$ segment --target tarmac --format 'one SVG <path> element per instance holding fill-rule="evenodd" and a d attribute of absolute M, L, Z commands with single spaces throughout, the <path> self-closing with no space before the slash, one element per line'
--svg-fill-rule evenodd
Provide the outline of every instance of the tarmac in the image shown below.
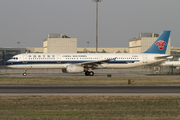
<path fill-rule="evenodd" d="M 122 96 L 133 95 L 138 96 L 136 95 L 147 96 L 153 95 L 158 96 L 180 96 L 180 86 L 0 86 L 0 96 L 6 96 L 27 95 L 62 95 L 66 96 L 71 95 L 82 95 L 80 96 L 89 95 L 118 95 Z"/>
<path fill-rule="evenodd" d="M 147 66 L 149 67 L 145 66 L 147 67 L 132 68 L 126 69 L 96 69 L 92 71 L 95 73 L 94 76 L 107 76 L 107 74 L 111 74 L 112 78 L 114 76 L 146 76 L 148 74 L 166 74 L 169 72 L 169 69 L 165 68 L 167 69 L 162 68 L 164 69 L 161 68 L 161 71 L 155 71 L 154 72 L 153 67 Z M 29 74 L 25 77 L 29 77 L 46 76 L 85 76 L 84 73 L 74 74 L 62 73 L 62 69 L 27 69 L 27 72 L 25 73 Z M 24 69 L 15 69 L 3 67 L 0 67 L 0 76 L 15 76 L 20 77 L 24 73 Z M 177 73 L 177 70 L 176 71 Z"/>
<path fill-rule="evenodd" d="M 78 95 L 114 95 L 127 96 L 131 95 L 136 96 L 142 95 L 140 96 L 151 96 L 149 95 L 158 96 L 180 96 L 180 87 L 178 86 L 164 86 L 167 88 L 163 88 L 159 86 L 154 87 L 152 86 L 147 86 L 141 87 L 143 86 L 137 86 L 137 88 L 129 87 L 124 88 L 120 86 L 116 87 L 115 85 L 111 88 L 110 88 L 106 86 L 101 87 L 97 86 L 96 87 L 92 86 L 88 87 L 84 86 L 79 87 L 77 86 L 73 86 L 69 87 L 67 86 L 63 87 L 59 86 L 54 86 L 57 88 L 55 88 L 48 86 L 44 86 L 39 87 L 29 86 L 25 87 L 25 88 L 21 86 L 5 88 L 7 86 L 1 86 L 0 89 L 0 96 L 5 96 L 34 95 L 63 95 L 61 96 Z M 24 69 L 9 69 L 1 68 L 0 71 L 0 77 L 50 77 L 57 76 L 62 77 L 60 76 L 67 77 L 72 77 L 76 76 L 83 77 L 91 77 L 106 76 L 111 73 L 111 77 L 148 77 L 147 73 L 148 74 L 151 74 L 155 72 L 152 69 L 148 68 L 142 68 L 122 69 L 101 69 L 93 70 L 95 74 L 94 76 L 85 76 L 84 73 L 76 74 L 72 74 L 62 73 L 61 69 L 28 69 L 27 74 L 29 75 L 25 76 L 21 75 L 24 71 Z M 171 75 L 153 75 L 160 77 L 158 76 L 164 77 L 169 76 Z M 175 75 L 176 77 L 180 75 Z M 164 69 L 163 72 L 165 71 Z"/>

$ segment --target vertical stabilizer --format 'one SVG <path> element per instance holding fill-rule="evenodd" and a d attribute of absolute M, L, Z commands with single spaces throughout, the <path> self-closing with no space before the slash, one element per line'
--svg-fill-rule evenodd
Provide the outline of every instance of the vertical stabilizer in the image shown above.
<path fill-rule="evenodd" d="M 166 51 L 169 39 L 170 33 L 172 31 L 163 31 L 159 37 L 157 39 L 151 46 L 148 50 L 143 53 L 150 53 L 165 54 L 166 52 Z"/>

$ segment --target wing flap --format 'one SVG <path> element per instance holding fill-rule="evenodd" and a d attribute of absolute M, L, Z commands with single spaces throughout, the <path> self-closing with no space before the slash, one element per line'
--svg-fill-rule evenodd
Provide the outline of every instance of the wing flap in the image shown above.
<path fill-rule="evenodd" d="M 108 59 L 106 60 L 102 60 L 90 62 L 85 62 L 73 64 L 74 65 L 81 65 L 79 66 L 88 65 L 97 66 L 103 63 L 104 64 L 108 64 L 108 60 L 109 61 L 112 59 Z"/>

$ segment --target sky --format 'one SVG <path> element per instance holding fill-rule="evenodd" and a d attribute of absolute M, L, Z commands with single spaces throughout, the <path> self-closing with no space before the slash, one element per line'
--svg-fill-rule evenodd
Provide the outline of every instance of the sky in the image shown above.
<path fill-rule="evenodd" d="M 87 47 L 87 42 L 90 42 L 89 47 L 96 47 L 96 4 L 91 0 L 0 0 L 0 47 L 18 47 L 17 42 L 20 42 L 20 47 L 43 47 L 43 40 L 46 39 L 49 33 L 59 33 L 64 34 L 72 38 L 77 38 L 77 47 Z M 171 30 L 171 46 L 180 47 L 180 12 L 180 0 L 104 0 L 98 4 L 99 11 L 98 16 L 99 20 L 98 25 L 98 47 L 129 47 L 129 39 L 139 36 L 139 33 L 156 33 L 160 34 L 164 30 Z"/>

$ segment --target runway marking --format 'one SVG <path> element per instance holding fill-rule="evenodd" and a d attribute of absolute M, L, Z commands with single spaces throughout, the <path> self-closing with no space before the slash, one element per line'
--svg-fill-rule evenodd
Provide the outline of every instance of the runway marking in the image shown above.
<path fill-rule="evenodd" d="M 11 93 L 5 94 L 7 93 L 0 93 L 0 96 L 180 96 L 180 93 L 51 93 L 53 94 L 49 93 L 24 93 L 22 94 L 20 93 L 21 94 L 17 93 L 18 94 Z"/>

